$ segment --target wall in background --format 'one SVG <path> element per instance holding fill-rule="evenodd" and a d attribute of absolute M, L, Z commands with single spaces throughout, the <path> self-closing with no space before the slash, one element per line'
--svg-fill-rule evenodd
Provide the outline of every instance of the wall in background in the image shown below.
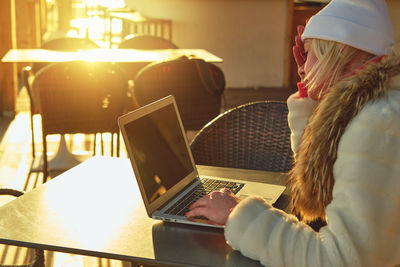
<path fill-rule="evenodd" d="M 387 3 L 389 8 L 389 12 L 393 26 L 394 30 L 394 35 L 396 44 L 395 46 L 395 50 L 400 52 L 400 1 L 396 0 L 387 0 Z"/>
<path fill-rule="evenodd" d="M 225 62 L 217 64 L 224 70 L 228 87 L 256 87 L 260 86 L 275 87 L 282 87 L 284 83 L 286 44 L 287 0 L 160 0 L 126 0 L 127 6 L 136 10 L 147 16 L 169 19 L 173 21 L 173 33 L 172 40 L 181 48 L 203 48 L 222 58 Z"/>
<path fill-rule="evenodd" d="M 203 48 L 223 58 L 224 62 L 219 64 L 225 73 L 228 87 L 284 87 L 288 60 L 287 38 L 287 24 L 290 19 L 289 0 L 144 0 L 125 0 L 128 6 L 148 16 L 169 19 L 173 20 L 173 41 L 181 48 Z M 400 43 L 400 0 L 387 0 L 395 34 L 395 40 Z"/>

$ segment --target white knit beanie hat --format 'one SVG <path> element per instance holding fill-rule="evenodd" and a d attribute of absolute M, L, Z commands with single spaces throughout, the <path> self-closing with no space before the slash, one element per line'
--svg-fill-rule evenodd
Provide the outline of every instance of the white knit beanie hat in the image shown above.
<path fill-rule="evenodd" d="M 309 20 L 302 35 L 302 40 L 309 38 L 321 39 L 334 41 L 346 44 L 364 51 L 377 55 L 391 54 L 394 43 L 393 30 L 385 0 L 333 0 Z"/>

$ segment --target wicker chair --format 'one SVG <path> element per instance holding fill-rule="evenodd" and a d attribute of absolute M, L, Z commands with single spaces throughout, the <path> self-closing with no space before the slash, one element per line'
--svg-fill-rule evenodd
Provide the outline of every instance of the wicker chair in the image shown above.
<path fill-rule="evenodd" d="M 57 38 L 49 40 L 43 43 L 41 46 L 42 49 L 66 51 L 74 52 L 74 51 L 94 49 L 100 48 L 95 42 L 89 39 L 78 38 L 70 37 L 63 37 L 61 38 Z M 50 63 L 34 63 L 32 66 L 32 71 L 35 73 L 45 66 L 49 64 Z"/>
<path fill-rule="evenodd" d="M 290 145 L 290 130 L 288 126 L 287 119 L 288 110 L 286 103 L 282 102 L 266 101 L 260 101 L 247 104 L 236 107 L 220 115 L 207 124 L 204 128 L 200 130 L 191 143 L 191 148 L 194 158 L 196 164 L 203 165 L 248 169 L 281 172 L 287 172 L 291 169 L 292 163 L 292 153 Z"/>
<path fill-rule="evenodd" d="M 155 62 L 148 65 L 139 72 L 134 83 L 134 99 L 140 107 L 168 95 L 174 95 L 182 118 L 183 124 L 186 130 L 199 130 L 209 121 L 220 113 L 221 104 L 221 100 L 225 87 L 225 79 L 222 70 L 216 66 L 201 59 L 182 57 L 178 59 L 161 62 Z"/>
<path fill-rule="evenodd" d="M 45 265 L 44 263 L 45 259 L 44 255 L 44 251 L 40 249 L 35 249 L 35 256 L 31 263 L 29 263 L 21 265 L 1 265 L 0 263 L 0 267 L 44 267 Z M 0 188 L 0 195 L 8 195 L 16 197 L 18 197 L 24 194 L 24 192 L 18 190 L 6 188 Z"/>
<path fill-rule="evenodd" d="M 117 48 L 126 49 L 140 49 L 144 50 L 157 49 L 176 49 L 179 47 L 171 41 L 158 36 L 140 35 L 136 35 L 127 39 L 126 39 L 119 44 Z M 129 78 L 133 82 L 135 80 L 136 76 L 140 70 L 150 63 L 143 62 L 135 62 L 131 63 L 119 63 L 126 72 Z M 130 110 L 136 109 L 138 107 L 132 98 L 127 107 Z"/>
<path fill-rule="evenodd" d="M 119 130 L 117 123 L 117 117 L 121 115 L 124 111 L 127 97 L 127 85 L 128 81 L 124 71 L 116 64 L 111 63 L 69 62 L 53 63 L 43 68 L 37 73 L 33 83 L 33 97 L 38 106 L 42 121 L 43 151 L 44 165 L 43 163 L 44 182 L 46 181 L 48 173 L 46 136 L 53 134 L 69 134 L 82 133 L 87 134 L 108 132 L 117 134 L 117 157 L 119 154 L 119 147 L 120 143 Z M 114 151 L 113 145 L 114 141 L 112 138 L 111 143 L 111 151 Z"/>
<path fill-rule="evenodd" d="M 76 38 L 68 37 L 58 38 L 50 40 L 44 43 L 40 48 L 52 50 L 71 51 L 76 51 L 84 49 L 95 49 L 100 47 L 96 43 L 91 40 L 87 39 Z M 33 102 L 32 95 L 32 83 L 35 75 L 40 69 L 49 64 L 50 63 L 35 63 L 30 66 L 23 67 L 21 74 L 22 79 L 27 91 L 29 97 L 30 103 L 30 118 L 31 128 L 32 150 L 32 154 L 33 158 L 35 157 L 34 128 L 33 116 L 38 113 L 37 108 Z"/>

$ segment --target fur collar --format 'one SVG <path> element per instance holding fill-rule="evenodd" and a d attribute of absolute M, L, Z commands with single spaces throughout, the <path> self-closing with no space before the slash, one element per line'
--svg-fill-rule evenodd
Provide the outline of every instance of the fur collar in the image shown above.
<path fill-rule="evenodd" d="M 288 185 L 291 191 L 293 213 L 306 222 L 310 222 L 319 219 L 325 220 L 325 209 L 332 199 L 332 192 L 334 183 L 333 168 L 337 155 L 338 144 L 350 120 L 357 115 L 367 102 L 381 98 L 390 88 L 390 81 L 392 77 L 400 74 L 400 56 L 393 55 L 385 58 L 379 63 L 370 64 L 355 75 L 335 85 L 319 104 L 311 116 L 302 136 L 293 168 L 289 174 Z"/>

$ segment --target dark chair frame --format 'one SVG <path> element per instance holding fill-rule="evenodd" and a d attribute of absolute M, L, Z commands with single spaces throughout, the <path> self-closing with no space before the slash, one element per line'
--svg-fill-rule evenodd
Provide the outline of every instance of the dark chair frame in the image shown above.
<path fill-rule="evenodd" d="M 285 102 L 271 101 L 257 101 L 233 108 L 220 115 L 211 121 L 197 133 L 190 145 L 194 158 L 196 164 L 235 168 L 280 172 L 287 172 L 291 169 L 293 157 L 290 142 L 290 130 L 288 126 L 287 118 L 288 110 Z"/>
<path fill-rule="evenodd" d="M 108 62 L 96 63 L 74 61 L 76 62 L 61 62 L 51 64 L 43 68 L 37 73 L 32 87 L 33 97 L 41 115 L 42 123 L 43 157 L 43 182 L 46 182 L 48 174 L 47 149 L 47 143 L 46 139 L 47 135 L 56 134 L 72 134 L 79 133 L 88 134 L 105 133 L 107 132 L 112 133 L 111 150 L 113 153 L 114 134 L 117 134 L 117 145 L 116 149 L 117 156 L 119 156 L 120 144 L 119 128 L 116 119 L 124 113 L 127 98 L 128 82 L 125 71 L 117 64 Z"/>
<path fill-rule="evenodd" d="M 35 63 L 31 65 L 23 67 L 21 73 L 22 80 L 28 94 L 30 102 L 30 117 L 31 131 L 32 153 L 32 157 L 35 158 L 35 147 L 34 124 L 34 115 L 39 113 L 35 105 L 32 96 L 32 84 L 35 74 L 42 68 L 50 63 Z M 70 51 L 76 51 L 84 49 L 93 49 L 100 48 L 95 42 L 89 39 L 78 38 L 68 37 L 64 37 L 45 41 L 40 48 L 45 49 L 53 50 Z"/>
<path fill-rule="evenodd" d="M 118 46 L 118 48 L 123 49 L 140 49 L 144 50 L 155 49 L 175 49 L 180 48 L 171 41 L 159 36 L 143 35 L 133 35 L 135 36 L 126 39 L 121 42 Z M 122 68 L 126 71 L 128 77 L 131 81 L 130 92 L 131 99 L 127 106 L 128 110 L 133 110 L 139 107 L 138 106 L 133 97 L 133 84 L 136 77 L 139 71 L 149 64 L 145 62 L 130 62 L 128 63 L 119 63 Z"/>
<path fill-rule="evenodd" d="M 0 263 L 0 267 L 43 267 L 45 266 L 45 262 L 44 251 L 41 249 L 34 249 L 35 253 L 35 257 L 33 261 L 32 262 L 28 264 L 18 265 L 1 265 Z M 14 189 L 6 188 L 0 188 L 0 195 L 8 195 L 16 197 L 18 197 L 24 194 L 24 193 L 25 192 Z"/>
<path fill-rule="evenodd" d="M 217 66 L 198 58 L 189 58 L 184 56 L 177 59 L 152 63 L 140 70 L 136 77 L 133 90 L 134 100 L 138 106 L 142 106 L 169 95 L 174 95 L 180 112 L 185 130 L 199 130 L 209 121 L 220 113 L 222 98 L 225 88 L 225 79 L 223 71 Z"/>

